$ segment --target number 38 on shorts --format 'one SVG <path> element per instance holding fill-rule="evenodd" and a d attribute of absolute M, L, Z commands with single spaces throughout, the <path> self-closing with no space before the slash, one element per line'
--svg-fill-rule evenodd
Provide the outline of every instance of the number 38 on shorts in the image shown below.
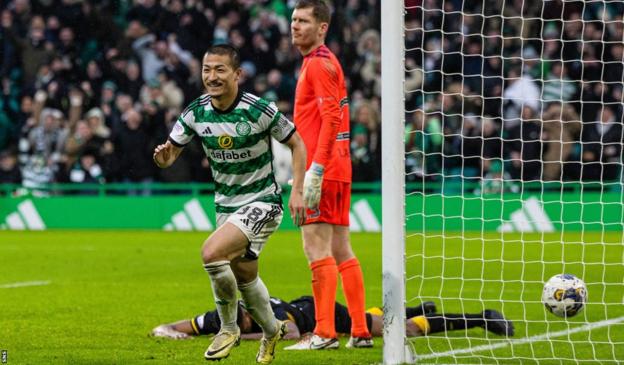
<path fill-rule="evenodd" d="M 245 257 L 252 259 L 256 259 L 260 253 L 269 236 L 279 227 L 283 216 L 283 209 L 281 205 L 272 203 L 258 202 L 253 202 L 241 207 L 233 213 L 227 214 L 223 213 L 217 214 L 217 225 L 220 226 L 226 222 L 233 224 L 239 228 L 247 237 L 249 244 Z"/>

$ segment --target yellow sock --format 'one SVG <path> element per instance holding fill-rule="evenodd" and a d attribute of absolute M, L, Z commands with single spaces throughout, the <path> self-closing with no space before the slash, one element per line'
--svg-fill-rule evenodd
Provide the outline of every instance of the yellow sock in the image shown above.
<path fill-rule="evenodd" d="M 383 316 L 383 310 L 379 307 L 372 307 L 368 309 L 367 308 L 366 312 L 372 315 L 381 316 Z"/>
<path fill-rule="evenodd" d="M 410 319 L 408 320 L 412 321 L 426 336 L 430 331 L 430 326 L 429 322 L 426 317 L 422 316 L 417 316 Z"/>

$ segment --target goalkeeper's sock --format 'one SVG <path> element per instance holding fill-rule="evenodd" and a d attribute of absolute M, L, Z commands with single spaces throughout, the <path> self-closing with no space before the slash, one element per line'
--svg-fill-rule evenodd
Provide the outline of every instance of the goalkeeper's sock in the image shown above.
<path fill-rule="evenodd" d="M 360 264 L 357 258 L 354 257 L 341 263 L 338 267 L 342 280 L 343 291 L 347 302 L 348 311 L 352 321 L 351 335 L 354 337 L 367 338 L 371 337 L 366 321 L 365 308 L 365 296 L 363 276 Z"/>
<path fill-rule="evenodd" d="M 312 273 L 312 286 L 314 297 L 316 324 L 314 331 L 315 334 L 324 338 L 336 338 L 335 323 L 335 300 L 337 284 L 337 268 L 335 259 L 330 256 L 311 262 L 310 266 Z"/>
<path fill-rule="evenodd" d="M 417 316 L 409 318 L 408 320 L 415 324 L 421 331 L 422 335 L 426 335 L 433 332 L 433 333 L 437 332 L 444 331 L 444 321 L 437 321 L 437 317 L 435 318 L 429 318 L 422 316 Z M 434 326 L 432 330 L 432 325 Z"/>
<path fill-rule="evenodd" d="M 429 333 L 433 333 L 456 330 L 466 329 L 483 326 L 485 322 L 482 314 L 446 314 L 438 315 L 426 316 L 429 326 Z"/>
<path fill-rule="evenodd" d="M 236 280 L 230 266 L 230 262 L 224 260 L 205 264 L 204 268 L 209 275 L 211 281 L 214 299 L 221 323 L 221 328 L 226 331 L 231 332 L 238 332 L 237 321 L 237 298 L 236 294 L 237 288 Z"/>
<path fill-rule="evenodd" d="M 251 282 L 243 284 L 238 287 L 242 297 L 246 309 L 255 321 L 262 329 L 265 338 L 270 338 L 274 337 L 278 330 L 278 324 L 270 305 L 270 299 L 268 290 L 259 276 Z"/>

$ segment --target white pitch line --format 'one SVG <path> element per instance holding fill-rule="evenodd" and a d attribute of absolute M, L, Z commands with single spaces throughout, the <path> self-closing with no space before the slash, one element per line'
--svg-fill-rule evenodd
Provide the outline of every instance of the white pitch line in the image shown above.
<path fill-rule="evenodd" d="M 20 282 L 4 284 L 0 285 L 0 289 L 11 288 L 15 288 L 33 286 L 39 286 L 48 285 L 52 282 L 48 281 L 31 281 L 27 282 Z"/>
<path fill-rule="evenodd" d="M 531 343 L 557 337 L 560 337 L 604 327 L 619 323 L 624 321 L 624 316 L 622 316 L 617 318 L 590 323 L 571 329 L 527 337 L 521 339 L 507 340 L 499 343 L 488 345 L 482 345 L 469 348 L 460 349 L 439 353 L 435 353 L 419 356 L 415 356 L 416 360 L 428 359 L 451 356 L 497 349 L 506 347 L 512 345 L 518 345 Z"/>

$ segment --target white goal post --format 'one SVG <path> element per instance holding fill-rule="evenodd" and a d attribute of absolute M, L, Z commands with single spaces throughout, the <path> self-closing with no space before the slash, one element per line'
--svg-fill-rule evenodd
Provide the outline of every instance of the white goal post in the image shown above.
<path fill-rule="evenodd" d="M 383 356 L 385 364 L 400 364 L 408 361 L 409 349 L 405 335 L 405 211 L 404 207 L 405 189 L 405 160 L 404 156 L 405 146 L 401 142 L 404 138 L 404 79 L 403 4 L 398 1 L 384 1 L 381 6 L 381 34 L 382 56 L 381 64 L 382 92 L 381 108 L 382 114 L 382 237 L 383 246 L 382 274 L 384 317 L 384 339 Z"/>

